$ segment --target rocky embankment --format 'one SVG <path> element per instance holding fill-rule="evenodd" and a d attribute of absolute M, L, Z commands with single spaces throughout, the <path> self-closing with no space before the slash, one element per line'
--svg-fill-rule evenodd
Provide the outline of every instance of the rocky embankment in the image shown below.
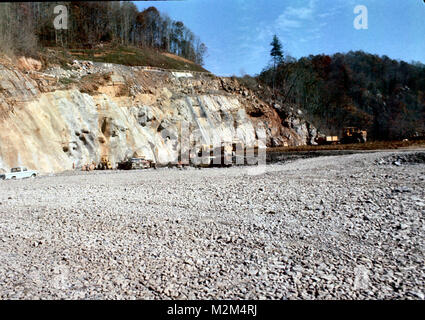
<path fill-rule="evenodd" d="M 303 120 L 293 114 L 282 120 L 275 109 L 262 101 L 252 92 L 231 79 L 216 77 L 207 73 L 171 72 L 150 70 L 140 67 L 128 67 L 119 65 L 76 61 L 64 67 L 51 67 L 44 70 L 39 62 L 29 59 L 21 59 L 17 62 L 2 60 L 0 66 L 0 169 L 7 170 L 14 166 L 22 165 L 45 172 L 58 172 L 80 167 L 86 163 L 99 162 L 102 156 L 107 155 L 114 166 L 120 161 L 137 154 L 161 164 L 177 161 L 183 139 L 189 140 L 188 149 L 204 144 L 209 145 L 224 142 L 241 141 L 247 146 L 257 145 L 259 140 L 268 146 L 293 145 L 305 145 L 316 131 Z"/>
<path fill-rule="evenodd" d="M 0 299 L 60 298 L 85 299 L 196 299 L 353 299 L 424 299 L 425 169 L 422 153 L 396 153 L 380 152 L 297 160 L 290 163 L 268 165 L 266 171 L 258 175 L 251 175 L 250 167 L 223 169 L 186 170 L 164 169 L 127 172 L 76 172 L 38 178 L 34 180 L 0 181 Z"/>

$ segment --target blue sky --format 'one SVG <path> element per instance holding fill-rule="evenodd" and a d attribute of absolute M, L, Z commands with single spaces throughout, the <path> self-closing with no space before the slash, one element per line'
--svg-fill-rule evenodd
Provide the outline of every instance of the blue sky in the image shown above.
<path fill-rule="evenodd" d="M 153 5 L 161 12 L 167 14 L 173 19 L 182 21 L 208 46 L 208 55 L 205 60 L 205 68 L 218 75 L 258 74 L 270 61 L 269 50 L 273 34 L 277 34 L 283 45 L 285 53 L 297 58 L 311 54 L 330 54 L 355 50 L 360 50 L 381 55 L 387 55 L 391 58 L 425 63 L 425 3 L 421 0 L 276 0 L 184 0 L 182 1 L 147 1 L 135 2 L 140 9 Z M 354 9 L 358 5 L 365 5 L 368 10 L 368 30 L 356 30 L 352 24 L 355 18 Z"/>

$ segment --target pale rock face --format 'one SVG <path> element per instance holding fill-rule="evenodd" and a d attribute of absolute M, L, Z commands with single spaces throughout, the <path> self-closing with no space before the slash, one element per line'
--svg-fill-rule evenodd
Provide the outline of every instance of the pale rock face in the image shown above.
<path fill-rule="evenodd" d="M 18 61 L 17 65 L 20 70 L 28 71 L 39 70 L 42 68 L 42 63 L 39 61 L 32 58 L 24 57 L 20 57 L 18 60 Z"/>
<path fill-rule="evenodd" d="M 109 83 L 99 87 L 97 91 L 89 94 L 81 92 L 78 86 L 63 88 L 41 86 L 47 82 L 43 79 L 35 80 L 17 70 L 0 66 L 0 168 L 4 170 L 20 165 L 46 173 L 73 169 L 92 162 L 98 163 L 102 155 L 107 155 L 114 166 L 119 162 L 136 154 L 144 156 L 161 164 L 177 161 L 180 151 L 193 148 L 195 144 L 216 144 L 238 140 L 249 146 L 256 144 L 257 139 L 283 141 L 277 130 L 270 130 L 274 123 L 280 124 L 280 119 L 272 109 L 268 111 L 274 118 L 253 118 L 248 115 L 246 106 L 251 103 L 241 96 L 220 91 L 219 80 L 199 79 L 186 73 L 169 74 L 160 79 L 152 78 L 151 73 L 136 72 L 129 68 L 120 67 L 112 76 Z M 131 95 L 119 95 L 120 88 L 132 85 Z M 141 79 L 150 80 L 150 88 L 140 84 Z M 109 71 L 114 68 L 108 64 L 103 67 Z M 297 135 L 296 131 L 290 133 Z"/>

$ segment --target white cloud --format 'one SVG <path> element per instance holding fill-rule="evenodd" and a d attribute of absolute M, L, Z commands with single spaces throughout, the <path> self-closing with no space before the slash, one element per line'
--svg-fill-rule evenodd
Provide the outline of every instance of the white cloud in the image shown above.
<path fill-rule="evenodd" d="M 329 18 L 334 16 L 340 13 L 340 12 L 343 8 L 343 5 L 339 4 L 341 5 L 336 5 L 333 7 L 329 8 L 324 12 L 318 14 L 317 17 L 321 19 Z"/>
<path fill-rule="evenodd" d="M 285 18 L 287 17 L 280 16 L 278 19 L 276 24 L 278 28 L 284 31 L 288 31 L 290 29 L 295 28 L 299 28 L 302 26 L 302 22 L 301 21 Z"/>
<path fill-rule="evenodd" d="M 299 19 L 308 19 L 312 17 L 313 9 L 310 5 L 308 7 L 304 7 L 298 8 L 288 7 L 285 11 L 284 13 L 285 15 L 295 17 Z"/>
<path fill-rule="evenodd" d="M 306 6 L 302 7 L 298 7 L 296 8 L 291 6 L 285 9 L 283 13 L 276 19 L 275 24 L 276 28 L 281 31 L 286 32 L 292 29 L 296 29 L 300 28 L 307 22 L 312 20 L 314 16 L 315 7 L 316 3 L 316 0 L 310 0 Z"/>
<path fill-rule="evenodd" d="M 238 48 L 232 52 L 232 60 L 235 64 L 239 64 L 246 70 L 256 70 L 260 61 L 261 66 L 266 63 L 269 55 L 270 43 L 274 34 L 278 35 L 282 42 L 284 47 L 285 54 L 292 54 L 296 55 L 305 48 L 310 46 L 310 44 L 319 40 L 325 35 L 324 30 L 329 27 L 331 19 L 340 12 L 344 0 L 328 0 L 331 1 L 342 1 L 336 6 L 314 0 L 303 0 L 297 1 L 291 0 L 288 6 L 284 7 L 280 13 L 276 12 L 273 20 L 265 19 L 256 22 L 256 27 L 248 23 L 242 23 L 239 25 Z M 249 8 L 250 13 L 255 14 L 255 5 Z M 256 2 L 246 1 L 248 4 Z M 250 16 L 250 21 L 254 19 Z"/>

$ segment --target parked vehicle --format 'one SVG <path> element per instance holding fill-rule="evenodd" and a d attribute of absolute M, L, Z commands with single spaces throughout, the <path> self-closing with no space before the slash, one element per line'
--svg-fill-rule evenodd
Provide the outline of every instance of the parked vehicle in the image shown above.
<path fill-rule="evenodd" d="M 337 144 L 340 142 L 338 136 L 320 136 L 315 139 L 315 142 L 319 145 L 330 145 Z"/>
<path fill-rule="evenodd" d="M 34 170 L 29 170 L 25 167 L 21 166 L 13 168 L 12 168 L 10 173 L 8 173 L 0 174 L 0 180 L 7 180 L 11 179 L 11 180 L 27 178 L 35 178 L 38 174 L 38 172 Z"/>
<path fill-rule="evenodd" d="M 156 167 L 156 163 L 150 160 L 147 160 L 143 157 L 134 157 L 123 161 L 118 164 L 118 169 L 125 170 L 144 169 L 152 167 Z"/>

